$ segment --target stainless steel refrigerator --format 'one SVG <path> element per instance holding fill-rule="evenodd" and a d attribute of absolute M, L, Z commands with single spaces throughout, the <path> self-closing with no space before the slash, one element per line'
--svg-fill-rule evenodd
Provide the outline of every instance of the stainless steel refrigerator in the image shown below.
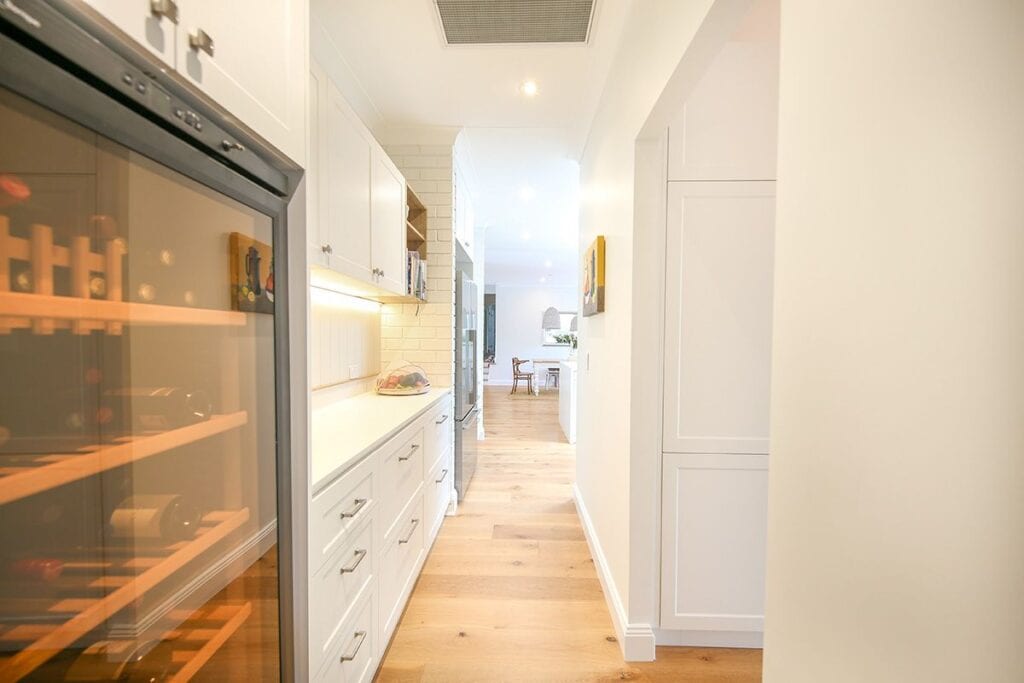
<path fill-rule="evenodd" d="M 456 331 L 455 404 L 456 408 L 454 481 L 459 500 L 463 500 L 476 468 L 478 423 L 479 419 L 477 347 L 478 340 L 477 286 L 473 279 L 472 262 L 461 246 L 457 244 L 456 277 Z"/>

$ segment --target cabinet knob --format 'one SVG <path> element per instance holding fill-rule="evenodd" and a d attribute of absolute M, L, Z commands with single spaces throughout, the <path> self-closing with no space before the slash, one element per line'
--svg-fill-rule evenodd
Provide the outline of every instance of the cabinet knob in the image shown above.
<path fill-rule="evenodd" d="M 331 254 L 333 251 L 332 246 L 329 244 L 324 244 L 321 248 L 322 252 L 326 254 Z"/>
<path fill-rule="evenodd" d="M 178 7 L 174 0 L 150 0 L 150 7 L 151 13 L 156 16 L 168 19 L 177 25 L 179 16 L 178 11 Z"/>
<path fill-rule="evenodd" d="M 211 36 L 202 29 L 195 29 L 189 36 L 189 44 L 192 49 L 205 52 L 212 57 L 214 56 L 214 42 Z"/>

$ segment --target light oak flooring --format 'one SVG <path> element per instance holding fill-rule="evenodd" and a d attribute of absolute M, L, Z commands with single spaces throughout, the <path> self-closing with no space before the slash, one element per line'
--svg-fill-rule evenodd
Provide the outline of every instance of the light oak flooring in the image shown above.
<path fill-rule="evenodd" d="M 567 444 L 557 422 L 557 391 L 531 397 L 524 392 L 510 397 L 506 386 L 485 388 L 484 414 L 487 438 L 482 444 L 477 473 L 457 516 L 446 518 L 377 676 L 379 681 L 465 682 L 504 681 L 659 681 L 714 683 L 754 682 L 761 679 L 761 650 L 658 648 L 656 662 L 624 664 L 590 553 L 572 500 L 575 448 Z"/>

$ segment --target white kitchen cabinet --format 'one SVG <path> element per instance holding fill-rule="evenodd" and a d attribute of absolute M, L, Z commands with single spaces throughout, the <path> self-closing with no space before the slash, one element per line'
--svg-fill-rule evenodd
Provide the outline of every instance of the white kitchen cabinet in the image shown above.
<path fill-rule="evenodd" d="M 406 249 L 405 204 L 406 191 L 404 178 L 382 149 L 373 151 L 371 175 L 371 257 L 373 264 L 373 273 L 379 286 L 397 295 L 405 294 Z"/>
<path fill-rule="evenodd" d="M 177 71 L 256 132 L 298 163 L 304 166 L 306 105 L 305 92 L 308 69 L 308 2 L 304 0 L 250 0 L 243 4 L 202 0 L 177 0 L 180 18 L 177 34 Z"/>
<path fill-rule="evenodd" d="M 307 140 L 306 155 L 307 163 L 305 180 L 306 186 L 306 230 L 308 250 L 308 263 L 312 266 L 327 266 L 329 262 L 326 241 L 321 238 L 320 224 L 327 195 L 323 190 L 325 174 L 324 157 L 325 123 L 323 119 L 326 109 L 323 104 L 327 94 L 327 77 L 317 64 L 311 63 L 308 83 Z"/>
<path fill-rule="evenodd" d="M 309 117 L 311 133 L 307 182 L 318 195 L 306 205 L 311 213 L 308 243 L 312 265 L 319 267 L 324 278 L 346 293 L 389 302 L 407 299 L 407 190 L 405 178 L 346 101 L 343 95 L 318 64 L 312 62 L 310 72 L 311 105 L 320 110 Z"/>
<path fill-rule="evenodd" d="M 308 512 L 310 609 L 309 614 L 309 658 L 313 681 L 368 681 L 375 672 L 400 619 L 454 494 L 451 472 L 453 443 L 451 391 L 434 389 L 427 394 L 396 399 L 371 393 L 321 406 L 312 415 L 312 495 Z"/>
<path fill-rule="evenodd" d="M 306 164 L 306 96 L 308 53 L 308 0 L 251 0 L 245 4 L 204 0 L 85 0 L 96 10 L 144 48 L 167 64 L 242 123 L 301 166 Z"/>
<path fill-rule="evenodd" d="M 165 2 L 161 11 L 160 4 L 153 5 L 150 0 L 85 0 L 85 2 L 96 10 L 130 37 L 151 53 L 173 68 L 176 64 L 178 7 L 172 2 Z"/>
<path fill-rule="evenodd" d="M 335 85 L 328 80 L 326 92 L 326 110 L 323 119 L 327 127 L 322 148 L 323 176 L 320 186 L 324 194 L 323 213 L 320 218 L 320 237 L 328 248 L 330 269 L 368 283 L 375 280 L 371 264 L 371 173 L 372 139 L 364 129 Z"/>
<path fill-rule="evenodd" d="M 774 241 L 774 182 L 672 182 L 668 187 L 666 276 L 664 422 L 663 451 L 670 453 L 735 453 L 764 454 L 768 453 Z"/>
<path fill-rule="evenodd" d="M 661 626 L 666 629 L 737 634 L 758 634 L 763 631 L 768 461 L 767 455 L 703 454 L 667 454 L 663 461 Z M 733 641 L 737 645 L 759 645 L 756 641 Z"/>
<path fill-rule="evenodd" d="M 724 46 L 673 121 L 669 130 L 669 180 L 774 180 L 776 176 L 776 137 L 778 112 L 778 45 L 775 40 L 729 42 Z"/>

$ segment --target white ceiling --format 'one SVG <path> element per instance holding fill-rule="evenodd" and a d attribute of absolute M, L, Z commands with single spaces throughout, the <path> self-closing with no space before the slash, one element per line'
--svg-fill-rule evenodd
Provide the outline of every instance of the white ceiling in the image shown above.
<path fill-rule="evenodd" d="M 577 163 L 616 49 L 628 3 L 617 0 L 598 0 L 588 44 L 446 46 L 432 0 L 313 0 L 312 24 L 324 31 L 343 58 L 359 92 L 351 95 L 370 127 L 454 126 L 463 128 L 473 183 L 476 222 L 487 227 L 485 276 L 488 283 L 525 284 L 547 277 L 549 283 L 576 285 L 577 177 Z M 540 91 L 534 98 L 523 97 L 518 88 L 526 79 L 536 80 Z M 532 188 L 534 196 L 523 198 L 523 188 Z"/>

